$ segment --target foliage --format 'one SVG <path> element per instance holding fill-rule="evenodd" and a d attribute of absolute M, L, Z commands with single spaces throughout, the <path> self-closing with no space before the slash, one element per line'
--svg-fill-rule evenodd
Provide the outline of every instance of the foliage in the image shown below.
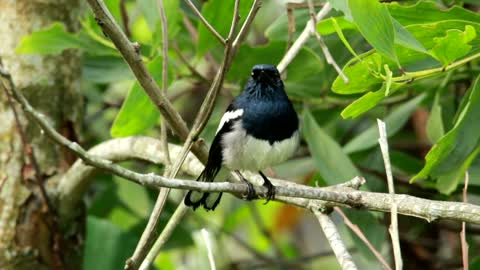
<path fill-rule="evenodd" d="M 298 157 L 274 168 L 279 177 L 310 183 L 338 184 L 356 175 L 366 176 L 371 191 L 385 191 L 384 170 L 377 143 L 378 134 L 375 118 L 383 118 L 387 126 L 395 179 L 402 193 L 419 194 L 428 198 L 458 200 L 465 172 L 470 171 L 470 197 L 478 196 L 480 183 L 480 132 L 478 122 L 480 111 L 480 84 L 478 76 L 480 51 L 480 16 L 474 1 L 414 1 L 385 3 L 374 0 L 329 0 L 336 11 L 318 23 L 316 30 L 322 35 L 333 56 L 349 79 L 347 84 L 325 60 L 317 42 L 313 39 L 307 43 L 286 70 L 284 80 L 287 91 L 302 119 L 304 140 Z M 131 73 L 118 52 L 96 24 L 91 14 L 82 19 L 82 29 L 74 35 L 59 22 L 23 38 L 16 52 L 23 54 L 57 54 L 74 49 L 83 52 L 83 88 L 86 100 L 85 145 L 93 145 L 108 138 L 144 134 L 158 137 L 160 115 Z M 165 1 L 169 35 L 169 53 L 168 96 L 190 125 L 197 111 L 222 56 L 223 46 L 197 18 L 182 0 Z M 118 269 L 125 258 L 130 254 L 148 215 L 154 196 L 141 188 L 125 187 L 122 181 L 109 179 L 97 183 L 89 200 L 85 268 L 101 265 L 101 269 Z M 194 244 L 202 246 L 197 236 L 189 231 L 203 227 L 213 228 L 217 245 L 226 245 L 228 249 L 218 250 L 218 263 L 225 265 L 245 258 L 256 261 L 256 256 L 227 251 L 238 246 L 231 234 L 240 232 L 246 235 L 246 242 L 261 253 L 274 253 L 271 240 L 259 230 L 244 202 L 227 197 L 215 213 L 196 212 L 174 235 L 170 243 L 176 249 L 168 249 L 157 261 L 157 269 L 178 269 L 181 263 L 187 268 L 200 261 L 207 265 L 206 256 L 188 248 Z M 293 15 L 296 32 L 290 34 L 286 10 L 278 1 L 265 1 L 245 44 L 241 46 L 226 77 L 226 82 L 217 106 L 202 136 L 210 142 L 222 113 L 229 100 L 241 90 L 254 63 L 278 63 L 310 17 L 305 9 L 294 10 Z M 141 43 L 140 52 L 155 80 L 161 85 L 162 54 L 161 25 L 155 0 L 126 1 L 132 39 Z M 261 218 L 265 220 L 283 256 L 290 259 L 304 255 L 293 231 L 301 227 L 306 218 L 290 208 L 271 203 L 267 206 L 257 205 Z M 360 226 L 368 238 L 385 254 L 388 240 L 382 214 L 348 211 L 349 217 Z M 225 37 L 229 29 L 234 1 L 211 0 L 203 3 L 196 1 L 206 19 Z M 406 218 L 400 221 L 406 225 L 404 231 L 415 247 L 422 244 L 413 235 L 432 236 L 425 233 L 427 225 L 415 223 Z M 364 270 L 378 264 L 355 235 L 350 235 Z M 122 22 L 119 0 L 105 0 L 117 22 Z M 330 269 L 337 265 L 320 256 L 306 266 Z M 163 168 L 129 162 L 137 170 L 162 172 Z M 241 1 L 240 12 L 243 21 L 253 1 Z M 302 237 L 316 239 L 318 232 L 305 229 Z M 184 253 L 194 256 L 183 262 L 179 254 Z M 170 136 L 170 142 L 181 144 L 176 137 Z M 478 243 L 472 240 L 471 248 L 478 249 Z M 432 255 L 428 264 L 434 264 L 436 258 Z M 478 256 L 472 264 L 479 265 Z M 171 208 L 164 218 L 171 214 Z"/>

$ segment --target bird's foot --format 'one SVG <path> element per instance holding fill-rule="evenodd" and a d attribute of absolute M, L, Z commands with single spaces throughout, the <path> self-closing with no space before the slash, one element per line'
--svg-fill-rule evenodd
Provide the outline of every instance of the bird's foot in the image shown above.
<path fill-rule="evenodd" d="M 264 174 L 260 171 L 259 172 L 262 177 L 264 181 L 263 186 L 267 188 L 266 198 L 266 202 L 263 204 L 267 204 L 269 201 L 274 199 L 275 197 L 275 187 Z"/>
<path fill-rule="evenodd" d="M 247 193 L 243 195 L 243 199 L 249 201 L 250 201 L 256 198 L 257 196 L 254 188 L 252 183 L 245 181 L 245 182 L 247 185 Z"/>
<path fill-rule="evenodd" d="M 239 176 L 241 180 L 247 184 L 247 193 L 242 196 L 244 200 L 250 201 L 256 198 L 257 196 L 257 195 L 254 188 L 252 183 L 247 180 L 240 172 L 241 171 L 236 171 L 237 175 Z"/>
<path fill-rule="evenodd" d="M 263 204 L 267 204 L 269 201 L 274 199 L 275 197 L 275 186 L 269 181 L 265 181 L 263 185 L 264 186 L 268 189 L 266 195 L 266 202 Z"/>

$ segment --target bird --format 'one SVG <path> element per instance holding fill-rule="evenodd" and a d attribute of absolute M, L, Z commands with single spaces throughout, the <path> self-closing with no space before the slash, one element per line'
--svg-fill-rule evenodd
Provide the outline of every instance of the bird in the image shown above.
<path fill-rule="evenodd" d="M 243 177 L 240 171 L 245 170 L 259 173 L 264 182 L 263 186 L 267 187 L 266 203 L 275 197 L 275 188 L 262 171 L 271 166 L 282 162 L 290 158 L 298 147 L 300 141 L 298 116 L 285 91 L 284 84 L 276 67 L 269 64 L 259 64 L 253 66 L 250 77 L 241 93 L 230 103 L 221 119 L 209 151 L 209 156 L 205 168 L 198 177 L 197 181 L 212 182 L 226 181 L 232 172 L 236 172 L 248 186 L 248 191 L 244 198 L 250 200 L 256 197 L 252 183 Z M 207 211 L 215 209 L 221 200 L 222 193 L 215 193 L 190 190 L 184 200 L 185 205 L 192 207 L 195 211 L 201 205 Z"/>

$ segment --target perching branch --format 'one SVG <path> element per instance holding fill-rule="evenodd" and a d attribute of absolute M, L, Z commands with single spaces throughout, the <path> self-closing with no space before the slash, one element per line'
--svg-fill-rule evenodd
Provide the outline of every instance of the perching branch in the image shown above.
<path fill-rule="evenodd" d="M 403 264 L 400 245 L 398 226 L 397 208 L 397 204 L 394 199 L 395 195 L 393 179 L 388 147 L 386 127 L 385 123 L 379 119 L 377 119 L 378 127 L 380 136 L 378 140 L 381 150 L 385 168 L 386 173 L 389 193 L 392 197 L 391 212 L 391 224 L 389 230 L 392 240 L 392 244 L 394 256 L 395 266 L 396 270 L 403 270 Z"/>
<path fill-rule="evenodd" d="M 362 191 L 358 191 L 348 187 L 328 188 L 318 188 L 306 186 L 284 181 L 275 182 L 277 195 L 276 200 L 281 201 L 289 200 L 291 204 L 304 207 L 317 203 L 323 203 L 329 207 L 338 206 L 349 206 L 353 208 L 362 208 L 373 211 L 390 212 L 392 203 L 396 203 L 400 214 L 418 217 L 430 221 L 436 220 L 441 218 L 480 224 L 480 206 L 467 203 L 423 199 L 408 195 L 401 195 L 395 194 L 392 198 L 390 194 Z M 20 92 L 13 88 L 11 90 L 15 99 L 19 102 L 26 113 L 44 130 L 45 134 L 57 143 L 67 148 L 80 158 L 87 164 L 143 185 L 155 188 L 163 187 L 210 192 L 225 192 L 238 195 L 245 194 L 248 189 L 247 185 L 242 183 L 209 183 L 176 179 L 170 179 L 150 173 L 142 174 L 124 168 L 109 161 L 90 154 L 76 143 L 68 140 L 52 128 L 42 114 L 34 110 Z M 255 186 L 255 193 L 265 196 L 268 188 L 261 186 Z"/>

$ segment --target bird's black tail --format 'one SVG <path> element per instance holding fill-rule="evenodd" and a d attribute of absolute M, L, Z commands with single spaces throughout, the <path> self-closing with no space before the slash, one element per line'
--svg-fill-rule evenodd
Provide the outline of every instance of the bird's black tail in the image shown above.
<path fill-rule="evenodd" d="M 185 205 L 192 207 L 194 210 L 200 206 L 203 206 L 207 211 L 214 210 L 219 203 L 222 195 L 222 193 L 216 193 L 196 191 L 190 190 L 187 194 L 184 201 Z M 204 170 L 197 179 L 197 181 L 211 182 L 215 179 L 210 178 L 210 179 L 207 178 Z"/>

